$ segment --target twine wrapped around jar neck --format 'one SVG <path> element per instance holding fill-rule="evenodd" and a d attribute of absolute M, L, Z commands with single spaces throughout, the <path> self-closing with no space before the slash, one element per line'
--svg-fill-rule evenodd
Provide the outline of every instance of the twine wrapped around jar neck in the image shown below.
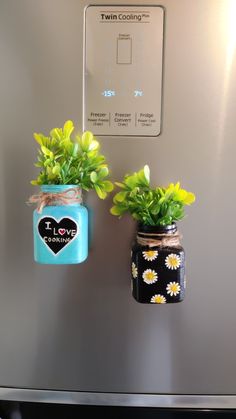
<path fill-rule="evenodd" d="M 180 241 L 182 237 L 178 231 L 177 231 L 173 233 L 150 233 L 142 232 L 138 231 L 137 236 L 137 243 L 143 246 L 153 247 L 157 246 L 162 247 L 177 247 L 175 248 L 181 247 L 181 245 Z"/>
<path fill-rule="evenodd" d="M 82 202 L 82 192 L 81 188 L 77 187 L 73 187 L 61 192 L 41 192 L 38 194 L 33 195 L 29 198 L 28 203 L 29 204 L 37 204 L 37 210 L 40 214 L 45 206 L 62 205 L 81 204 Z"/>

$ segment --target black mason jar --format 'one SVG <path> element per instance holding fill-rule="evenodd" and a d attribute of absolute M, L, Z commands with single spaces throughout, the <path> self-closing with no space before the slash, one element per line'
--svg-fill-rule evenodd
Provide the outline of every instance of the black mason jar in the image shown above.
<path fill-rule="evenodd" d="M 137 225 L 137 235 L 134 243 L 132 247 L 131 258 L 132 293 L 135 300 L 141 303 L 159 304 L 168 303 L 176 303 L 184 300 L 185 288 L 185 253 L 183 248 L 180 243 L 180 236 L 175 223 L 165 226 L 151 226 L 140 224 Z"/>

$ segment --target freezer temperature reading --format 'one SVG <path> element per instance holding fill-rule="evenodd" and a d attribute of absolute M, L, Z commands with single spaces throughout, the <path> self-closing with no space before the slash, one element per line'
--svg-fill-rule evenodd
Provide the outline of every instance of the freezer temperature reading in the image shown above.
<path fill-rule="evenodd" d="M 102 93 L 103 96 L 106 97 L 114 97 L 116 94 L 114 90 L 104 90 Z"/>

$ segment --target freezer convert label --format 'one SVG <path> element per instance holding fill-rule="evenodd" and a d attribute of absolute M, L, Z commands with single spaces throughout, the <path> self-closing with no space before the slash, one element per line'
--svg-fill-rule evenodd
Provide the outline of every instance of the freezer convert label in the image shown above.
<path fill-rule="evenodd" d="M 66 217 L 63 218 L 58 221 L 52 217 L 44 217 L 39 220 L 38 226 L 38 231 L 41 238 L 47 247 L 56 255 L 64 248 L 71 243 L 71 241 L 75 239 L 79 231 L 78 225 L 73 219 Z"/>

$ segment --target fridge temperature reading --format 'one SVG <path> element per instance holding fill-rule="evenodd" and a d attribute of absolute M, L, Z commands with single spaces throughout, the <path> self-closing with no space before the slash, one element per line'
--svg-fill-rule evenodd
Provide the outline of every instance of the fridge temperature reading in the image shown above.
<path fill-rule="evenodd" d="M 134 93 L 134 97 L 142 97 L 143 95 L 143 91 L 139 90 L 135 90 Z"/>

